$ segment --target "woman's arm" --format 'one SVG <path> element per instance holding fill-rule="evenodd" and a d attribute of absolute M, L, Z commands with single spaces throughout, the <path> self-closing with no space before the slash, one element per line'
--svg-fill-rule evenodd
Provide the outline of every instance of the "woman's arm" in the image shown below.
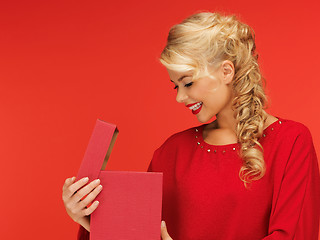
<path fill-rule="evenodd" d="M 273 203 L 269 226 L 268 235 L 263 240 L 279 239 L 310 240 L 318 240 L 320 205 L 320 182 L 318 162 L 311 135 L 307 127 L 296 139 L 293 147 L 283 175 L 279 193 L 277 198 Z M 279 153 L 279 157 L 281 157 L 281 153 Z"/>
<path fill-rule="evenodd" d="M 85 229 L 81 224 L 79 227 L 77 238 L 77 240 L 89 240 L 90 238 L 90 232 Z"/>

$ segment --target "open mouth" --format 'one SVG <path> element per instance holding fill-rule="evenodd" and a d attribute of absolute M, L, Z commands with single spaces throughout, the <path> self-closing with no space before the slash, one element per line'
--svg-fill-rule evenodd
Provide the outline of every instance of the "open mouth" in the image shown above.
<path fill-rule="evenodd" d="M 188 108 L 191 109 L 189 110 L 195 111 L 199 109 L 203 103 L 201 102 L 198 103 Z"/>

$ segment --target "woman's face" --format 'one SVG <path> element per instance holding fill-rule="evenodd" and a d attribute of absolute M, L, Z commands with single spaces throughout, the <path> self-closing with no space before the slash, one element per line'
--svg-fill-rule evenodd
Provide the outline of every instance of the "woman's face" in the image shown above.
<path fill-rule="evenodd" d="M 231 110 L 232 93 L 231 84 L 234 74 L 234 69 L 233 64 L 229 61 L 223 61 L 221 65 L 214 69 L 214 68 L 209 69 L 212 77 L 206 77 L 192 80 L 192 72 L 179 72 L 167 69 L 170 79 L 175 85 L 177 92 L 176 100 L 178 103 L 182 103 L 189 108 L 192 113 L 195 114 L 199 121 L 205 123 L 215 116 L 220 114 L 227 113 Z"/>

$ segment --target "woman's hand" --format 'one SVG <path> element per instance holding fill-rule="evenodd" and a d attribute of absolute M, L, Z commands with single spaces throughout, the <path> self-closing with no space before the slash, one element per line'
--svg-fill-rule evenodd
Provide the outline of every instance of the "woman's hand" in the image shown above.
<path fill-rule="evenodd" d="M 167 230 L 166 226 L 165 221 L 162 221 L 161 224 L 161 236 L 162 240 L 173 240 L 168 233 Z"/>
<path fill-rule="evenodd" d="M 74 183 L 75 177 L 71 178 L 67 178 L 63 186 L 62 198 L 67 212 L 71 219 L 76 222 L 83 226 L 86 230 L 90 232 L 90 220 L 89 216 L 98 206 L 99 202 L 95 201 L 91 206 L 87 208 L 101 191 L 102 187 L 98 178 L 87 185 L 88 186 L 82 187 L 88 182 L 89 178 L 83 178 Z"/>

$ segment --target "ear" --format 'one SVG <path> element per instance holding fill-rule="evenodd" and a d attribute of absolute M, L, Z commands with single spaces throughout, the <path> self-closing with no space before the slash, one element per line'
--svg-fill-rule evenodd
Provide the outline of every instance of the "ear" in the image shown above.
<path fill-rule="evenodd" d="M 221 72 L 223 79 L 225 83 L 226 84 L 230 84 L 232 81 L 233 80 L 235 71 L 234 70 L 234 65 L 231 61 L 227 60 L 226 60 L 224 61 L 223 61 L 220 67 Z"/>

